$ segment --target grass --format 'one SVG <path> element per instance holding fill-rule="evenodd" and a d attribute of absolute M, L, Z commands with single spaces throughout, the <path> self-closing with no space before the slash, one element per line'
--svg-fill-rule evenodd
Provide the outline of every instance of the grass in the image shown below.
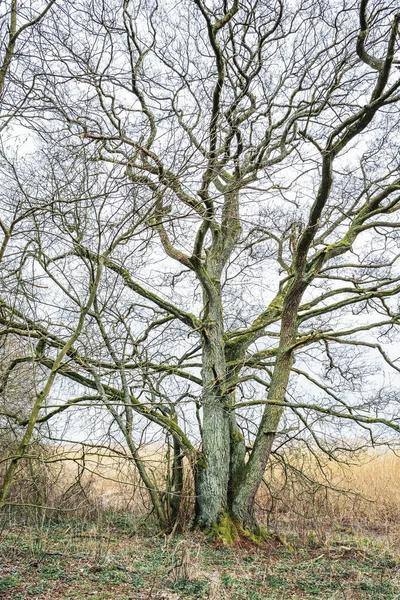
<path fill-rule="evenodd" d="M 284 468 L 275 460 L 266 475 L 268 486 L 260 489 L 257 499 L 260 522 L 267 522 L 271 529 L 293 531 L 306 537 L 311 528 L 322 537 L 334 526 L 355 532 L 390 537 L 394 540 L 400 538 L 400 458 L 389 452 L 383 454 L 368 452 L 359 455 L 357 464 L 341 465 L 322 456 L 316 460 L 309 452 L 303 454 L 296 450 L 288 458 L 292 468 Z M 63 460 L 46 464 L 38 461 L 32 463 L 32 472 L 21 470 L 21 479 L 15 482 L 9 501 L 19 504 L 41 504 L 50 507 L 52 515 L 58 514 L 61 521 L 69 510 L 79 520 L 86 517 L 95 518 L 99 513 L 112 510 L 124 520 L 127 514 L 143 515 L 150 510 L 150 503 L 146 492 L 131 461 L 122 455 L 114 455 L 109 451 L 94 448 L 84 457 L 85 471 L 80 470 L 83 464 L 81 451 L 62 447 L 53 450 L 53 458 Z M 162 458 L 161 449 L 143 448 L 142 456 L 160 483 L 160 488 L 164 489 Z M 189 515 L 193 508 L 194 494 L 189 477 L 186 490 L 185 513 Z M 29 511 L 23 507 L 21 513 L 28 515 Z M 305 473 L 306 478 L 299 476 L 299 471 Z M 128 518 L 126 528 L 132 526 Z"/>
<path fill-rule="evenodd" d="M 286 529 L 307 537 L 310 528 L 320 537 L 329 536 L 332 527 L 356 533 L 388 538 L 394 542 L 400 539 L 400 458 L 389 452 L 381 454 L 369 452 L 359 455 L 357 463 L 341 465 L 322 458 L 322 470 L 318 468 L 315 460 L 310 454 L 300 457 L 295 457 L 292 464 L 304 472 L 310 480 L 301 479 L 296 472 L 284 474 L 283 469 L 275 465 L 267 475 L 269 489 L 261 489 L 258 496 L 258 505 L 262 520 L 264 515 L 268 519 L 270 526 L 279 530 Z"/>
<path fill-rule="evenodd" d="M 123 459 L 104 453 L 86 458 L 91 471 L 76 476 L 77 463 L 68 461 L 52 464 L 40 472 L 38 464 L 31 472 L 23 470 L 20 482 L 16 482 L 13 499 L 17 503 L 43 504 L 51 509 L 31 506 L 11 507 L 0 517 L 0 600 L 193 600 L 199 598 L 214 600 L 336 600 L 400 600 L 400 459 L 391 454 L 363 454 L 359 465 L 340 465 L 326 461 L 320 471 L 310 456 L 295 455 L 292 462 L 297 469 L 282 471 L 278 464 L 266 476 L 270 487 L 261 489 L 257 499 L 259 520 L 269 524 L 271 536 L 265 546 L 257 548 L 239 539 L 231 549 L 215 544 L 199 534 L 189 534 L 174 538 L 158 537 L 150 520 L 141 520 L 148 507 L 148 500 L 134 468 Z M 148 458 L 157 474 L 160 463 L 160 454 L 148 452 Z M 297 468 L 308 474 L 305 479 L 298 476 Z"/>
<path fill-rule="evenodd" d="M 169 539 L 151 535 L 130 537 L 112 524 L 105 528 L 104 524 L 68 527 L 43 522 L 39 527 L 29 527 L 13 522 L 4 527 L 0 541 L 0 599 L 5 600 L 161 600 L 205 599 L 262 600 L 311 599 L 326 600 L 340 599 L 347 600 L 394 600 L 400 598 L 400 559 L 395 547 L 385 542 L 337 532 L 332 534 L 329 543 L 319 543 L 311 533 L 306 544 L 295 535 L 284 539 L 273 535 L 264 547 L 254 547 L 247 543 L 230 548 L 210 543 L 201 535 L 187 535 Z"/>

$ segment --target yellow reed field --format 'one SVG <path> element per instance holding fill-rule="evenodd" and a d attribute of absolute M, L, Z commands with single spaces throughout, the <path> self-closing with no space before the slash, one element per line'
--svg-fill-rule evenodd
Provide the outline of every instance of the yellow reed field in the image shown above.
<path fill-rule="evenodd" d="M 301 459 L 291 461 L 292 466 L 301 468 L 305 478 L 289 469 L 286 473 L 280 465 L 265 475 L 268 486 L 260 489 L 258 496 L 258 509 L 272 525 L 278 529 L 284 526 L 305 534 L 311 530 L 318 530 L 322 533 L 336 530 L 361 533 L 373 533 L 378 536 L 400 539 L 400 458 L 390 451 L 383 453 L 366 452 L 358 456 L 357 464 L 340 464 L 317 457 L 322 463 L 322 469 L 317 468 L 316 459 L 310 455 Z"/>
<path fill-rule="evenodd" d="M 388 451 L 384 453 L 368 452 L 358 456 L 357 464 L 339 464 L 324 457 L 294 452 L 286 466 L 274 462 L 265 473 L 265 483 L 259 491 L 257 498 L 257 511 L 259 520 L 278 530 L 292 530 L 305 535 L 310 531 L 316 531 L 322 535 L 336 530 L 363 533 L 400 539 L 400 458 Z M 11 503 L 35 502 L 62 511 L 129 511 L 138 515 L 143 514 L 151 508 L 147 492 L 132 461 L 126 457 L 121 449 L 118 454 L 106 449 L 94 448 L 84 454 L 79 450 L 63 447 L 53 451 L 47 449 L 42 461 L 35 461 L 22 469 L 14 485 Z M 166 466 L 164 449 L 150 446 L 141 450 L 141 456 L 157 487 L 165 490 Z M 186 506 L 193 506 L 194 492 L 190 476 L 185 483 Z"/>

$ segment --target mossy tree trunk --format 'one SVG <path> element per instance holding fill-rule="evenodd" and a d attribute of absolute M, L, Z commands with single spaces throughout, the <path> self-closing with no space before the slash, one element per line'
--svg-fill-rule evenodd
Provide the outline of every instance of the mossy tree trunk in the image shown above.
<path fill-rule="evenodd" d="M 237 382 L 237 373 L 228 370 L 225 364 L 225 386 L 218 387 L 218 394 L 215 389 L 216 377 L 204 382 L 206 391 L 208 386 L 215 392 L 210 404 L 204 407 L 203 442 L 204 463 L 201 468 L 198 491 L 198 522 L 201 527 L 206 527 L 228 542 L 241 533 L 248 535 L 260 534 L 260 530 L 254 511 L 256 493 L 262 481 L 283 410 L 282 406 L 274 405 L 274 401 L 284 402 L 293 360 L 293 352 L 297 331 L 297 310 L 306 285 L 299 277 L 293 283 L 282 301 L 282 320 L 280 341 L 268 396 L 271 403 L 266 406 L 257 436 L 248 461 L 245 461 L 245 444 L 234 413 L 231 409 L 234 403 L 234 389 Z M 223 375 L 222 368 L 224 361 L 219 362 L 221 380 Z M 205 355 L 202 361 L 207 364 Z M 225 389 L 225 395 L 220 395 Z"/>
<path fill-rule="evenodd" d="M 197 466 L 197 511 L 196 520 L 199 527 L 204 528 L 213 525 L 227 508 L 227 500 L 230 460 L 230 437 L 229 414 L 226 403 L 226 366 L 224 350 L 222 310 L 219 293 L 208 297 L 206 301 L 206 311 L 203 328 L 202 337 L 203 364 L 202 368 L 203 394 L 202 400 L 203 416 L 202 454 Z"/>

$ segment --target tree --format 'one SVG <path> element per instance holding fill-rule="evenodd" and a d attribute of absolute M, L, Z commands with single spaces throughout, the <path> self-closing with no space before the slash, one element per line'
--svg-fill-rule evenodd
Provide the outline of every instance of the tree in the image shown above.
<path fill-rule="evenodd" d="M 0 13 L 0 34 L 2 53 L 0 57 L 0 133 L 14 121 L 25 109 L 35 82 L 35 77 L 24 64 L 24 76 L 21 76 L 21 62 L 20 58 L 21 48 L 26 47 L 30 34 L 46 15 L 56 0 L 51 0 L 40 7 L 39 12 L 37 5 L 33 6 L 29 3 L 21 3 L 17 0 L 12 0 L 8 4 L 4 3 Z M 0 228 L 3 234 L 3 239 L 0 248 L 0 264 L 4 256 L 8 242 L 13 234 L 14 229 L 23 218 L 23 215 L 19 214 L 18 207 L 14 207 L 10 224 L 0 218 Z M 23 58 L 30 60 L 27 52 Z"/>
<path fill-rule="evenodd" d="M 335 422 L 357 425 L 379 442 L 380 425 L 399 433 L 398 405 L 392 388 L 369 394 L 361 384 L 371 385 L 369 352 L 375 352 L 389 370 L 399 371 L 390 347 L 398 326 L 397 212 L 400 200 L 396 132 L 399 122 L 400 80 L 397 73 L 400 17 L 393 2 L 361 0 L 356 6 L 326 2 L 267 3 L 255 0 L 225 2 L 186 0 L 178 5 L 84 0 L 59 6 L 53 20 L 43 26 L 37 48 L 36 129 L 45 148 L 47 195 L 51 204 L 46 223 L 35 217 L 33 243 L 24 267 L 36 269 L 50 285 L 54 318 L 45 310 L 41 322 L 26 304 L 18 315 L 7 297 L 0 322 L 42 340 L 35 359 L 60 378 L 67 378 L 82 387 L 85 393 L 55 409 L 57 413 L 81 402 L 101 404 L 111 413 L 129 447 L 163 526 L 173 514 L 164 505 L 165 495 L 148 473 L 134 439 L 143 421 L 174 440 L 173 482 L 169 498 L 177 499 L 182 485 L 183 454 L 188 458 L 196 480 L 196 524 L 217 532 L 258 531 L 253 504 L 276 440 L 303 438 L 336 455 L 330 440 Z M 65 339 L 83 307 L 80 298 L 84 292 L 92 298 L 84 324 L 66 346 Z M 81 274 L 102 266 L 95 293 Z M 30 302 L 42 308 L 45 296 L 37 289 Z"/>

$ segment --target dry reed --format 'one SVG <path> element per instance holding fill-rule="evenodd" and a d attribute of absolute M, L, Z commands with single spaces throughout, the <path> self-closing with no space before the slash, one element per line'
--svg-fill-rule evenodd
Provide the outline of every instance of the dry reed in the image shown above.
<path fill-rule="evenodd" d="M 257 510 L 260 521 L 268 524 L 271 529 L 279 530 L 286 529 L 304 536 L 317 535 L 322 539 L 336 530 L 378 535 L 398 539 L 400 535 L 400 458 L 389 452 L 380 454 L 370 452 L 360 456 L 358 464 L 339 464 L 323 459 L 317 461 L 310 455 L 292 460 L 290 468 L 276 462 L 266 474 L 265 483 L 257 495 Z M 63 448 L 51 453 L 48 447 L 42 454 L 41 459 L 25 464 L 15 481 L 10 499 L 11 504 L 23 506 L 28 504 L 47 507 L 53 517 L 63 517 L 90 518 L 101 513 L 131 513 L 138 519 L 151 510 L 148 495 L 131 460 L 110 451 L 94 449 L 84 454 L 69 448 Z M 144 453 L 147 465 L 153 472 L 155 479 L 161 488 L 165 479 L 165 469 L 162 459 L 163 454 L 159 449 L 149 448 Z M 193 510 L 194 496 L 192 479 L 188 477 L 185 483 L 182 523 L 189 521 Z"/>

